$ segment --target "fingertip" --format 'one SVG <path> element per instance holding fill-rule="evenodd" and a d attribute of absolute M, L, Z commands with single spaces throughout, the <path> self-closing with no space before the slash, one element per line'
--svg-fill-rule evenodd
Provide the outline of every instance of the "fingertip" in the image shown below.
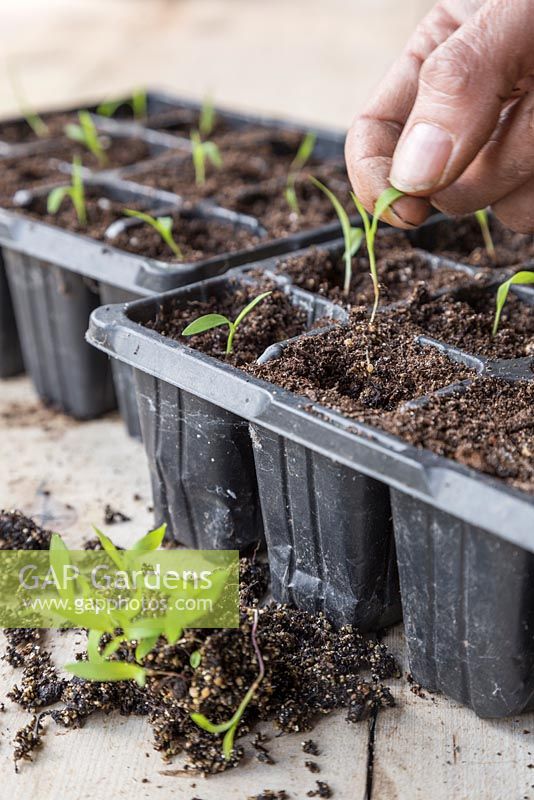
<path fill-rule="evenodd" d="M 428 201 L 421 198 L 408 197 L 406 196 L 396 201 L 382 216 L 382 220 L 388 224 L 401 229 L 410 230 L 418 227 L 425 222 L 432 211 L 432 207 Z"/>

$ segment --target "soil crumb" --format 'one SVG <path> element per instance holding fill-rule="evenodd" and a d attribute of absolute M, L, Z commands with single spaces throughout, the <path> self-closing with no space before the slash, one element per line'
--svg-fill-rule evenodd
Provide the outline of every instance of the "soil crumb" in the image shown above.
<path fill-rule="evenodd" d="M 173 646 L 161 639 L 143 663 L 154 672 L 142 689 L 133 682 L 91 683 L 75 677 L 63 682 L 54 671 L 40 631 L 8 632 L 12 652 L 10 663 L 24 666 L 23 681 L 12 698 L 31 712 L 41 710 L 40 722 L 48 716 L 64 728 L 79 728 L 92 714 L 116 712 L 146 716 L 153 731 L 154 746 L 167 760 L 180 752 L 186 759 L 185 775 L 217 773 L 238 765 L 245 749 L 238 740 L 231 759 L 224 760 L 221 739 L 194 725 L 189 714 L 198 710 L 216 724 L 229 719 L 258 674 L 252 631 L 254 622 L 258 618 L 255 639 L 265 662 L 266 672 L 238 727 L 237 738 L 251 731 L 258 721 L 271 719 L 282 733 L 312 730 L 316 718 L 337 709 L 345 709 L 347 721 L 356 722 L 367 718 L 374 710 L 395 704 L 390 691 L 381 681 L 399 675 L 397 664 L 385 645 L 347 625 L 337 631 L 325 617 L 272 603 L 258 607 L 268 581 L 268 566 L 241 559 L 240 628 L 215 630 L 191 629 Z M 14 756 L 17 762 L 30 758 L 41 742 L 42 728 L 33 720 L 16 735 Z M 18 541 L 22 515 L 12 511 L 14 541 Z M 134 651 L 123 645 L 113 658 L 132 660 Z M 192 669 L 189 658 L 196 649 L 201 651 L 200 667 Z M 48 534 L 35 531 L 36 526 L 23 523 L 23 527 L 32 528 L 43 546 Z M 256 753 L 267 752 L 262 739 L 256 738 Z M 4 546 L 13 546 L 4 527 Z M 39 675 L 35 667 L 38 662 L 42 667 Z M 46 711 L 41 711 L 46 704 L 54 704 Z"/>

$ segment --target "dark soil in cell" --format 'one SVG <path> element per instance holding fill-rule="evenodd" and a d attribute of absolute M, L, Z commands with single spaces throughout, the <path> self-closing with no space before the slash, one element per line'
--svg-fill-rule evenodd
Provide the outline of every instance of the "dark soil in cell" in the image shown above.
<path fill-rule="evenodd" d="M 65 181 L 65 173 L 60 170 L 56 158 L 40 155 L 22 158 L 14 158 L 0 159 L 0 201 L 4 207 L 9 206 L 14 195 L 19 190 L 36 188 L 44 184 Z"/>
<path fill-rule="evenodd" d="M 381 708 L 395 704 L 389 690 L 381 682 L 400 673 L 386 646 L 348 626 L 336 630 L 324 617 L 270 603 L 259 608 L 268 582 L 267 565 L 242 559 L 240 581 L 240 628 L 219 630 L 191 629 L 174 645 L 167 645 L 162 638 L 144 661 L 145 666 L 156 672 L 142 689 L 133 682 L 97 683 L 75 678 L 64 681 L 53 668 L 44 633 L 36 631 L 8 631 L 11 653 L 10 664 L 23 667 L 19 684 L 11 693 L 12 699 L 28 711 L 41 711 L 15 734 L 13 755 L 16 763 L 32 759 L 52 719 L 60 726 L 68 729 L 81 727 L 90 716 L 118 712 L 123 715 L 146 715 L 153 732 L 154 746 L 166 759 L 183 752 L 191 775 L 220 772 L 237 765 L 245 752 L 238 738 L 249 732 L 258 720 L 273 720 L 282 733 L 311 731 L 317 718 L 336 709 L 345 709 L 348 723 L 364 720 Z M 231 718 L 258 673 L 255 641 L 265 664 L 265 675 L 244 714 L 237 733 L 238 739 L 231 760 L 223 758 L 221 737 L 207 733 L 192 722 L 190 713 L 198 710 L 215 723 Z M 123 645 L 113 658 L 132 661 L 133 651 Z M 192 651 L 200 651 L 200 666 L 194 670 L 189 663 Z M 59 702 L 60 706 L 44 711 L 42 706 Z M 17 534 L 7 547 L 18 546 Z M 262 736 L 262 751 L 269 753 Z"/>
<path fill-rule="evenodd" d="M 64 200 L 57 214 L 53 215 L 47 212 L 47 196 L 34 198 L 28 205 L 20 209 L 25 214 L 38 219 L 42 222 L 59 227 L 100 240 L 104 239 L 107 228 L 115 221 L 124 217 L 124 203 L 115 201 L 103 195 L 101 190 L 86 187 L 86 207 L 88 222 L 86 226 L 80 225 L 69 197 Z"/>
<path fill-rule="evenodd" d="M 17 190 L 36 188 L 41 185 L 65 180 L 65 172 L 59 169 L 59 161 L 71 163 L 74 155 L 79 155 L 84 166 L 94 170 L 116 168 L 147 158 L 150 154 L 148 146 L 140 140 L 132 139 L 110 139 L 105 137 L 110 146 L 106 151 L 109 162 L 101 166 L 95 157 L 84 148 L 65 138 L 52 143 L 45 153 L 29 156 L 0 159 L 0 203 L 7 205 Z"/>
<path fill-rule="evenodd" d="M 179 195 L 189 200 L 212 198 L 226 186 L 233 185 L 245 186 L 253 185 L 270 177 L 269 165 L 261 156 L 255 156 L 245 159 L 238 153 L 224 154 L 223 166 L 220 170 L 208 164 L 206 168 L 206 179 L 203 185 L 196 185 L 194 168 L 190 157 L 172 158 L 167 154 L 151 161 L 149 169 L 144 168 L 143 172 L 132 174 L 129 179 L 146 186 L 171 192 Z"/>
<path fill-rule="evenodd" d="M 496 293 L 472 285 L 455 291 L 453 295 L 448 295 L 432 300 L 424 293 L 419 293 L 419 302 L 411 305 L 411 320 L 428 335 L 476 355 L 502 359 L 534 356 L 534 306 L 521 301 L 516 295 L 510 293 L 502 314 L 499 328 L 495 336 L 491 336 L 495 314 Z"/>
<path fill-rule="evenodd" d="M 52 533 L 39 526 L 31 519 L 27 517 L 19 511 L 2 511 L 0 513 L 0 550 L 44 550 L 48 549 Z"/>
<path fill-rule="evenodd" d="M 480 227 L 473 215 L 465 218 L 447 220 L 437 224 L 435 230 L 435 242 L 431 250 L 443 256 L 471 265 L 485 268 L 518 266 L 534 259 L 534 236 L 515 233 L 501 224 L 498 220 L 492 218 L 489 222 L 496 251 L 496 262 L 491 259 L 485 248 Z"/>
<path fill-rule="evenodd" d="M 300 211 L 299 215 L 290 209 L 285 196 L 286 178 L 269 180 L 250 188 L 241 188 L 227 187 L 215 200 L 222 206 L 257 218 L 273 238 L 279 238 L 337 221 L 337 215 L 328 198 L 310 182 L 308 174 L 304 172 L 297 178 L 295 188 Z M 312 173 L 330 188 L 337 196 L 352 217 L 356 213 L 354 205 L 350 197 L 350 185 L 344 174 L 344 167 L 337 164 L 327 164 Z"/>
<path fill-rule="evenodd" d="M 296 336 L 305 331 L 307 326 L 307 316 L 306 312 L 293 306 L 288 296 L 274 285 L 272 281 L 264 280 L 260 286 L 235 283 L 234 288 L 224 294 L 222 298 L 212 297 L 207 302 L 191 301 L 184 307 L 173 305 L 160 311 L 156 320 L 146 323 L 148 327 L 162 334 L 229 363 L 240 365 L 252 362 L 258 358 L 268 346 L 276 342 Z M 234 341 L 234 356 L 226 356 L 225 352 L 228 330 L 227 326 L 189 337 L 181 336 L 183 329 L 196 318 L 205 314 L 215 313 L 222 314 L 234 320 L 242 309 L 255 297 L 261 293 L 272 289 L 272 294 L 259 303 L 245 318 L 238 328 Z"/>
<path fill-rule="evenodd" d="M 534 380 L 512 383 L 496 379 L 478 378 L 466 389 L 460 389 L 452 394 L 431 397 L 424 406 L 402 409 L 384 416 L 379 423 L 381 427 L 418 447 L 424 447 L 489 475 L 502 479 L 512 486 L 530 492 L 534 492 Z"/>
<path fill-rule="evenodd" d="M 128 177 L 133 181 L 175 193 L 188 199 L 215 198 L 223 205 L 227 195 L 236 195 L 243 189 L 274 178 L 283 178 L 284 182 L 303 135 L 291 132 L 270 133 L 263 128 L 248 128 L 243 131 L 234 131 L 218 143 L 222 160 L 222 167 L 218 169 L 207 161 L 206 166 L 206 179 L 204 184 L 197 186 L 191 155 L 185 155 L 179 159 L 166 154 L 154 159 L 140 171 Z M 306 168 L 305 175 L 315 170 L 321 171 L 325 168 L 312 158 Z M 346 179 L 342 162 L 337 162 L 334 174 L 337 179 Z"/>
<path fill-rule="evenodd" d="M 280 357 L 262 365 L 251 365 L 245 368 L 254 375 L 352 417 L 362 420 L 372 420 L 382 412 L 396 409 L 400 404 L 475 374 L 461 364 L 454 364 L 433 348 L 420 346 L 416 340 L 421 331 L 411 320 L 408 307 L 380 313 L 371 328 L 367 309 L 359 308 L 353 312 L 349 324 L 315 336 L 303 337 L 287 346 Z"/>
<path fill-rule="evenodd" d="M 258 236 L 245 228 L 211 219 L 196 218 L 176 210 L 171 215 L 174 221 L 173 236 L 182 253 L 183 261 L 193 262 L 254 247 L 261 241 Z M 179 264 L 180 261 L 152 227 L 147 224 L 135 225 L 128 227 L 110 242 L 115 246 L 138 255 Z"/>
<path fill-rule="evenodd" d="M 149 128 L 183 137 L 189 138 L 192 130 L 198 129 L 200 122 L 200 112 L 194 109 L 184 108 L 178 108 L 159 112 L 151 115 L 143 122 Z M 212 141 L 217 142 L 218 139 L 231 131 L 233 127 L 227 120 L 216 114 L 212 131 L 207 138 Z"/>
<path fill-rule="evenodd" d="M 377 266 L 381 289 L 381 303 L 391 303 L 406 299 L 411 295 L 417 283 L 422 282 L 430 293 L 459 284 L 470 283 L 473 279 L 463 271 L 445 267 L 434 269 L 425 257 L 411 249 L 411 245 L 402 233 L 387 234 L 382 240 L 378 239 L 376 248 L 377 256 Z M 344 264 L 342 251 L 335 254 L 314 247 L 307 253 L 281 261 L 277 271 L 281 274 L 290 276 L 294 284 L 309 291 L 320 294 L 336 302 L 355 306 L 365 304 L 372 304 L 374 296 L 368 260 L 364 247 L 361 254 L 353 258 L 353 274 L 350 294 L 346 298 L 343 292 L 344 274 Z M 476 282 L 483 282 L 483 276 L 479 275 Z"/>
<path fill-rule="evenodd" d="M 26 120 L 22 119 L 11 121 L 0 122 L 0 141 L 6 142 L 13 145 L 33 143 L 45 139 L 62 136 L 66 125 L 72 123 L 77 123 L 78 120 L 77 113 L 53 112 L 40 115 L 41 119 L 46 123 L 48 130 L 46 136 L 38 137 Z"/>

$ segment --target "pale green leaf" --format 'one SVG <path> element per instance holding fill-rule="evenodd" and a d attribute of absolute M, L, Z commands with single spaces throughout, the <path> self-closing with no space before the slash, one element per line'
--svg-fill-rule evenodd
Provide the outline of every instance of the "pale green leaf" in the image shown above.
<path fill-rule="evenodd" d="M 272 291 L 267 291 L 262 293 L 256 297 L 243 308 L 238 315 L 234 322 L 234 328 L 237 328 L 246 316 L 261 302 L 267 297 L 272 294 Z"/>
<path fill-rule="evenodd" d="M 201 333 L 223 325 L 231 326 L 230 321 L 225 316 L 218 314 L 207 314 L 209 315 L 204 315 L 191 322 L 182 332 L 182 336 L 189 336 Z"/>
<path fill-rule="evenodd" d="M 97 663 L 93 663 L 88 661 L 72 662 L 65 665 L 65 670 L 71 674 L 86 680 L 101 682 L 130 680 L 134 680 L 142 687 L 146 680 L 146 671 L 138 665 L 124 662 L 114 662 L 104 661 Z"/>
<path fill-rule="evenodd" d="M 69 187 L 56 187 L 49 192 L 47 199 L 47 212 L 50 214 L 55 215 L 59 210 L 65 197 L 69 194 Z"/>
<path fill-rule="evenodd" d="M 503 309 L 507 299 L 511 286 L 519 284 L 534 284 L 534 272 L 530 271 L 520 271 L 502 284 L 500 286 L 497 292 L 496 305 L 496 311 L 492 333 L 495 335 L 498 329 Z"/>
<path fill-rule="evenodd" d="M 138 553 L 142 553 L 154 551 L 161 547 L 166 531 L 166 523 L 163 523 L 162 525 L 148 533 L 137 541 L 130 549 Z"/>
<path fill-rule="evenodd" d="M 153 650 L 159 639 L 159 635 L 153 635 L 153 636 L 142 639 L 138 644 L 135 651 L 135 657 L 137 661 L 141 661 Z"/>

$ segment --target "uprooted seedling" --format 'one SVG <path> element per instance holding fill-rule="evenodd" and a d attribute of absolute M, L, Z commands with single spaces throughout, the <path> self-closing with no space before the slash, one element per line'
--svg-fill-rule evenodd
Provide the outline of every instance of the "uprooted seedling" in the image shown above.
<path fill-rule="evenodd" d="M 292 212 L 300 217 L 300 209 L 296 192 L 296 181 L 299 174 L 311 157 L 317 140 L 317 135 L 312 132 L 308 132 L 303 139 L 300 144 L 296 154 L 290 166 L 285 189 L 285 198 Z"/>
<path fill-rule="evenodd" d="M 65 198 L 69 198 L 74 208 L 79 224 L 83 226 L 87 225 L 87 212 L 85 198 L 85 193 L 82 172 L 82 166 L 79 157 L 73 157 L 72 174 L 70 186 L 62 186 L 52 189 L 48 195 L 47 200 L 47 212 L 52 215 L 57 214 Z"/>
<path fill-rule="evenodd" d="M 122 99 L 109 101 L 105 101 L 97 107 L 96 113 L 102 116 L 113 117 L 120 107 L 127 107 L 131 109 L 135 121 L 147 118 L 148 104 L 147 93 L 145 89 L 139 89 L 133 91 L 131 98 Z"/>
<path fill-rule="evenodd" d="M 234 321 L 232 321 L 225 316 L 220 314 L 210 314 L 204 315 L 191 322 L 182 332 L 182 336 L 190 336 L 200 334 L 218 327 L 228 326 L 229 331 L 226 346 L 226 355 L 231 355 L 233 352 L 233 346 L 234 338 L 239 326 L 248 314 L 262 301 L 273 292 L 267 290 L 256 297 L 242 309 Z"/>
<path fill-rule="evenodd" d="M 496 311 L 493 326 L 492 335 L 495 336 L 498 330 L 503 310 L 510 290 L 513 285 L 521 285 L 534 284 L 534 271 L 519 271 L 499 286 L 496 299 Z"/>
<path fill-rule="evenodd" d="M 234 714 L 226 722 L 215 724 L 208 720 L 206 716 L 200 713 L 190 713 L 192 721 L 201 728 L 206 731 L 213 734 L 225 734 L 223 741 L 223 755 L 226 760 L 230 760 L 233 753 L 235 735 L 242 717 L 251 701 L 254 697 L 265 675 L 265 667 L 263 658 L 256 638 L 259 617 L 257 609 L 253 609 L 253 622 L 251 630 L 251 640 L 258 665 L 258 674 L 250 687 L 246 693 Z"/>
<path fill-rule="evenodd" d="M 486 209 L 482 209 L 475 212 L 475 217 L 480 227 L 482 234 L 486 250 L 492 261 L 496 262 L 496 253 L 494 244 L 490 229 L 488 213 Z"/>
<path fill-rule="evenodd" d="M 79 111 L 78 116 L 79 124 L 72 123 L 65 126 L 65 134 L 72 140 L 86 147 L 88 151 L 94 155 L 101 167 L 107 166 L 108 160 L 96 127 L 91 114 L 87 111 Z"/>
<path fill-rule="evenodd" d="M 124 213 L 128 216 L 139 220 L 149 225 L 158 233 L 162 240 L 170 249 L 177 259 L 183 260 L 183 253 L 173 237 L 173 220 L 171 216 L 165 216 L 155 217 L 143 212 L 131 209 L 125 208 Z"/>

